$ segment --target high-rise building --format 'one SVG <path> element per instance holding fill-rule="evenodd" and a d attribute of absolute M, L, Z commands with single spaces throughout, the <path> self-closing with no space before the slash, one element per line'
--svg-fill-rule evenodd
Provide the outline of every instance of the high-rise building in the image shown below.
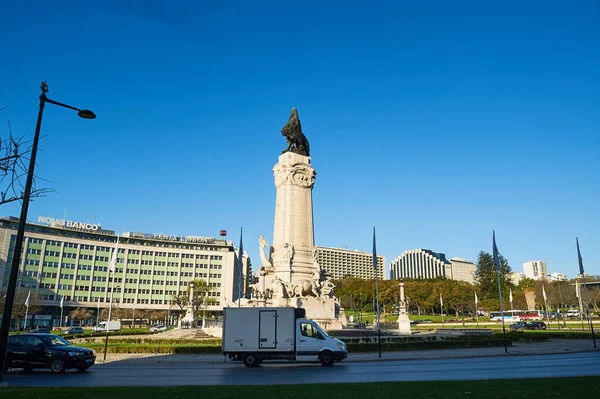
<path fill-rule="evenodd" d="M 245 271 L 240 272 L 233 242 L 211 237 L 189 236 L 178 236 L 129 232 L 118 237 L 113 231 L 102 229 L 100 225 L 60 220 L 39 216 L 37 223 L 27 223 L 18 277 L 17 290 L 29 290 L 40 298 L 41 305 L 48 308 L 57 308 L 64 297 L 64 307 L 107 307 L 110 299 L 110 279 L 108 267 L 118 239 L 118 253 L 114 285 L 113 302 L 122 308 L 165 310 L 174 308 L 170 300 L 172 296 L 187 292 L 189 283 L 196 279 L 204 279 L 211 287 L 207 300 L 207 312 L 221 311 L 223 306 L 236 300 L 239 292 L 239 278 L 244 279 L 242 291 L 246 290 L 248 270 L 251 266 L 250 259 L 244 256 L 243 263 Z M 0 287 L 5 289 L 10 271 L 19 219 L 12 217 L 1 217 L 0 222 Z"/>
<path fill-rule="evenodd" d="M 354 251 L 341 248 L 332 248 L 316 246 L 319 265 L 330 275 L 333 280 L 341 279 L 347 276 L 351 276 L 366 279 L 375 279 L 375 272 L 373 266 L 373 254 L 354 250 Z M 377 275 L 379 279 L 384 279 L 384 271 L 385 257 L 377 255 Z"/>
<path fill-rule="evenodd" d="M 541 260 L 537 261 L 530 261 L 523 263 L 523 267 L 524 273 L 526 277 L 531 278 L 535 280 L 543 279 L 547 278 L 547 271 L 546 262 Z"/>
<path fill-rule="evenodd" d="M 454 257 L 450 259 L 451 267 L 451 276 L 447 277 L 453 280 L 464 281 L 474 285 L 475 281 L 476 265 L 463 258 Z"/>
<path fill-rule="evenodd" d="M 447 260 L 445 254 L 441 253 L 437 253 L 427 249 L 414 249 L 405 251 L 390 264 L 390 279 L 396 280 L 408 278 L 409 279 L 419 279 L 452 278 L 452 266 L 451 262 Z"/>

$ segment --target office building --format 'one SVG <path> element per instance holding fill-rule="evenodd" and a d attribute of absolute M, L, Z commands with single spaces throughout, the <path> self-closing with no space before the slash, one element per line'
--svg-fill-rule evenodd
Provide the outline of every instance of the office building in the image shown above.
<path fill-rule="evenodd" d="M 427 249 L 414 249 L 405 251 L 390 264 L 390 279 L 394 280 L 405 279 L 425 279 L 446 278 L 450 279 L 452 276 L 452 266 L 451 262 L 447 260 L 445 254 L 441 253 L 437 253 Z"/>
<path fill-rule="evenodd" d="M 375 272 L 373 266 L 373 254 L 363 252 L 356 250 L 353 251 L 342 248 L 332 248 L 316 246 L 317 255 L 319 264 L 331 277 L 331 279 L 336 280 L 349 276 L 366 279 L 375 279 Z M 377 275 L 379 279 L 384 279 L 384 271 L 385 257 L 377 255 Z"/>
<path fill-rule="evenodd" d="M 187 292 L 189 283 L 196 279 L 203 279 L 212 287 L 208 294 L 206 310 L 210 313 L 221 311 L 224 306 L 237 300 L 241 279 L 245 280 L 242 284 L 242 291 L 246 292 L 248 271 L 251 266 L 250 259 L 245 255 L 243 260 L 244 270 L 240 271 L 233 242 L 211 237 L 191 236 L 178 236 L 129 232 L 118 237 L 113 231 L 103 229 L 99 224 L 82 223 L 39 217 L 36 223 L 27 223 L 17 285 L 17 290 L 29 290 L 40 298 L 40 303 L 44 308 L 57 309 L 64 298 L 64 307 L 107 307 L 110 297 L 109 261 L 118 243 L 118 253 L 115 276 L 113 302 L 122 308 L 161 310 L 174 310 L 171 298 L 175 295 Z M 5 291 L 12 261 L 14 246 L 19 220 L 13 217 L 1 217 L 0 222 L 0 286 Z"/>
<path fill-rule="evenodd" d="M 540 260 L 538 261 L 530 261 L 523 263 L 523 270 L 526 277 L 531 278 L 535 280 L 543 279 L 547 278 L 547 271 L 546 262 Z"/>
<path fill-rule="evenodd" d="M 473 263 L 463 258 L 454 257 L 450 259 L 451 267 L 451 275 L 447 278 L 454 280 L 467 282 L 474 285 L 475 281 L 476 265 Z"/>

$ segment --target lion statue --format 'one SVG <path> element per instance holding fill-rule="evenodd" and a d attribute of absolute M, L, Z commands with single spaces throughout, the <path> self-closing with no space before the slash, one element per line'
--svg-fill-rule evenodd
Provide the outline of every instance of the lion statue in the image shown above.
<path fill-rule="evenodd" d="M 281 129 L 282 135 L 286 137 L 287 147 L 282 153 L 290 151 L 305 156 L 310 156 L 310 148 L 309 143 L 306 137 L 302 132 L 301 125 L 296 108 L 292 108 L 291 115 L 286 125 Z"/>

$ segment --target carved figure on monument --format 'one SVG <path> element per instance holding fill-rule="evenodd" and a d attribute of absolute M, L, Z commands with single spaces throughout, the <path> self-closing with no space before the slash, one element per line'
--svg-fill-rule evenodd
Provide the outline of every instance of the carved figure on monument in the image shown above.
<path fill-rule="evenodd" d="M 336 286 L 328 279 L 321 281 L 321 296 L 324 297 L 329 297 L 329 298 L 333 297 L 333 290 Z"/>
<path fill-rule="evenodd" d="M 268 266 L 272 266 L 271 260 L 267 259 L 264 249 L 269 245 L 265 238 L 261 235 L 260 237 L 259 235 L 259 242 L 260 250 L 259 252 L 262 264 L 263 267 Z"/>
<path fill-rule="evenodd" d="M 282 135 L 286 137 L 287 147 L 283 152 L 284 153 L 290 151 L 305 156 L 310 156 L 310 148 L 309 143 L 306 137 L 302 132 L 301 125 L 296 108 L 292 108 L 291 115 L 286 125 L 281 130 Z"/>
<path fill-rule="evenodd" d="M 273 294 L 275 298 L 288 298 L 287 292 L 285 287 L 285 283 L 278 277 L 274 276 L 272 280 L 272 286 Z"/>

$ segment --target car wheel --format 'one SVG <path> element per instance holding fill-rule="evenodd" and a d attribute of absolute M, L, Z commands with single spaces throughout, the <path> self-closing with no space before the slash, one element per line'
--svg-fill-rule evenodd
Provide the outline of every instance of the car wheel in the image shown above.
<path fill-rule="evenodd" d="M 66 365 L 64 359 L 60 357 L 55 357 L 51 359 L 50 364 L 50 368 L 53 373 L 61 373 L 65 371 L 66 369 Z"/>
<path fill-rule="evenodd" d="M 320 361 L 322 366 L 331 367 L 334 363 L 335 359 L 332 352 L 329 351 L 325 351 L 321 353 L 320 357 Z"/>
<path fill-rule="evenodd" d="M 260 360 L 258 354 L 254 353 L 245 353 L 242 358 L 242 360 L 245 366 L 250 368 L 252 367 L 256 367 L 260 364 Z"/>

